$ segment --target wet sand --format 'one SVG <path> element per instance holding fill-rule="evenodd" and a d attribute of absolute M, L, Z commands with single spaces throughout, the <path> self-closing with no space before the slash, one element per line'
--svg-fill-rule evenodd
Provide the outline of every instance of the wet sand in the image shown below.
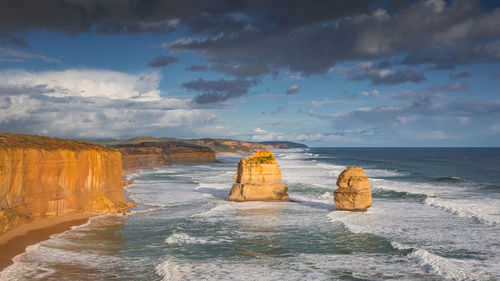
<path fill-rule="evenodd" d="M 27 246 L 35 244 L 48 239 L 53 234 L 61 233 L 70 229 L 74 226 L 85 224 L 92 215 L 90 214 L 73 214 L 68 215 L 39 219 L 29 223 L 21 225 L 0 236 L 0 271 L 13 263 L 12 258 L 24 252 Z"/>

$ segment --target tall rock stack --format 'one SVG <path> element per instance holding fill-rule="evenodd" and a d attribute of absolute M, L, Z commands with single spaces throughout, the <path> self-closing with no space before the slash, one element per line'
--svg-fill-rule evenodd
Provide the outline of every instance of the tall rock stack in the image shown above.
<path fill-rule="evenodd" d="M 361 167 L 347 167 L 339 176 L 336 183 L 339 188 L 334 191 L 334 196 L 335 208 L 339 210 L 358 211 L 366 211 L 368 207 L 372 207 L 372 199 L 369 180 Z"/>
<path fill-rule="evenodd" d="M 279 168 L 273 154 L 268 151 L 259 151 L 259 152 L 241 159 L 238 165 L 237 173 L 234 175 L 235 182 L 232 187 L 230 192 L 229 201 L 237 201 L 241 202 L 246 201 L 289 201 L 289 197 L 287 191 L 287 185 L 280 183 L 282 176 Z"/>

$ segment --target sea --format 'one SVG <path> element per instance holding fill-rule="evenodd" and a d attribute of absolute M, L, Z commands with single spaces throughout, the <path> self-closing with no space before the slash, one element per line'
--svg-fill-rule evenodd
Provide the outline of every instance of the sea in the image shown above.
<path fill-rule="evenodd" d="M 219 156 L 217 162 L 194 165 L 179 165 L 139 171 L 131 175 L 135 183 L 127 188 L 127 195 L 138 204 L 130 216 L 108 215 L 91 218 L 89 222 L 27 248 L 26 252 L 15 257 L 15 263 L 0 272 L 0 280 L 500 280 L 500 148 L 311 148 L 273 151 L 283 174 L 282 182 L 287 184 L 292 202 L 227 202 L 240 154 Z M 361 166 L 370 179 L 374 205 L 365 212 L 338 211 L 334 207 L 333 193 L 337 177 L 348 166 Z"/>

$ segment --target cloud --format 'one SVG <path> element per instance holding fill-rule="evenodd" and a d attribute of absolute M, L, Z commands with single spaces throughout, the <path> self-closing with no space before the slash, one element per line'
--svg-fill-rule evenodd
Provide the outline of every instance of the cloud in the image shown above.
<path fill-rule="evenodd" d="M 278 107 L 270 112 L 268 113 L 272 115 L 276 114 L 281 113 L 282 113 L 286 112 L 286 108 L 283 106 L 278 106 Z M 264 115 L 267 112 L 263 112 Z"/>
<path fill-rule="evenodd" d="M 361 137 L 370 135 L 370 131 L 366 130 L 352 131 L 345 131 L 333 133 L 301 133 L 303 134 L 288 133 L 286 134 L 281 132 L 265 130 L 259 127 L 254 129 L 250 140 L 258 142 L 265 141 L 272 141 L 287 140 L 292 141 L 313 143 L 316 142 L 330 143 L 332 144 L 341 142 L 344 143 L 358 143 L 362 142 Z"/>
<path fill-rule="evenodd" d="M 62 71 L 32 72 L 20 71 L 4 71 L 0 73 L 0 131 L 6 131 L 67 137 L 128 137 L 143 135 L 165 136 L 165 130 L 170 135 L 191 137 L 196 134 L 197 128 L 212 125 L 221 121 L 211 110 L 191 108 L 189 100 L 161 97 L 158 89 L 159 73 L 143 74 L 129 74 L 103 70 L 81 70 L 73 69 Z"/>
<path fill-rule="evenodd" d="M 251 137 L 251 141 L 261 142 L 262 141 L 276 141 L 283 140 L 285 139 L 284 135 L 280 132 L 269 131 L 259 128 L 255 128 L 253 132 L 254 132 L 253 136 Z"/>
<path fill-rule="evenodd" d="M 242 96 L 247 94 L 249 88 L 259 82 L 255 81 L 237 79 L 233 80 L 228 80 L 222 79 L 211 81 L 209 80 L 199 79 L 194 81 L 183 83 L 182 87 L 188 90 L 199 92 L 203 93 L 197 96 L 193 99 L 193 103 L 200 104 L 219 103 L 234 98 Z"/>
<path fill-rule="evenodd" d="M 320 107 L 324 105 L 339 104 L 358 104 L 359 102 L 347 100 L 339 99 L 334 100 L 330 99 L 323 99 L 325 100 L 315 101 L 317 100 L 312 100 L 307 103 L 308 104 L 314 107 Z"/>
<path fill-rule="evenodd" d="M 455 92 L 462 92 L 469 91 L 468 84 L 457 82 L 446 85 L 439 85 L 426 88 L 419 90 L 406 90 L 391 94 L 390 97 L 397 99 L 411 99 L 418 98 L 439 97 L 437 96 L 444 97 L 444 93 Z"/>
<path fill-rule="evenodd" d="M 352 67 L 344 67 L 338 68 L 338 71 L 346 75 L 349 80 L 356 81 L 363 81 L 367 80 L 371 81 L 371 85 L 394 85 L 403 83 L 408 82 L 418 83 L 423 81 L 426 79 L 423 73 L 417 71 L 413 69 L 399 70 L 395 71 L 387 68 L 382 68 L 387 64 L 381 64 L 375 65 L 371 62 L 364 62 L 356 65 Z"/>
<path fill-rule="evenodd" d="M 500 71 L 498 72 L 493 73 L 490 77 L 492 79 L 496 79 L 500 80 Z"/>
<path fill-rule="evenodd" d="M 206 65 L 192 65 L 186 68 L 185 69 L 185 70 L 192 71 L 205 71 L 209 69 L 210 68 Z"/>
<path fill-rule="evenodd" d="M 286 95 L 289 95 L 298 94 L 300 89 L 300 86 L 297 85 L 293 85 L 289 87 L 286 91 Z"/>
<path fill-rule="evenodd" d="M 176 57 L 170 56 L 158 56 L 148 61 L 148 66 L 155 68 L 161 68 L 169 65 L 178 61 L 180 60 Z"/>
<path fill-rule="evenodd" d="M 271 73 L 271 66 L 257 62 L 251 62 L 239 63 L 231 62 L 219 61 L 217 62 L 213 62 L 210 69 L 217 72 L 229 75 L 242 79 L 249 77 L 258 77 L 265 74 Z"/>
<path fill-rule="evenodd" d="M 34 53 L 30 53 L 16 50 L 2 47 L 0 45 L 0 63 L 1 61 L 12 62 L 22 62 L 28 59 L 38 59 L 48 63 L 61 63 L 61 61 L 57 59 L 49 57 Z"/>
<path fill-rule="evenodd" d="M 50 93 L 54 92 L 54 89 L 51 89 L 47 88 L 47 85 L 37 85 L 33 86 L 19 85 L 15 85 L 11 86 L 0 86 L 0 96 L 8 96 L 23 95 L 30 94 L 28 95 L 37 94 L 43 94 Z"/>
<path fill-rule="evenodd" d="M 237 1 L 217 0 L 198 1 L 195 6 L 189 2 L 152 0 L 148 1 L 127 0 L 113 1 L 87 0 L 83 1 L 63 0 L 40 3 L 36 0 L 21 0 L 15 4 L 5 1 L 0 2 L 0 16 L 5 24 L 0 27 L 0 37 L 6 42 L 14 38 L 22 41 L 19 35 L 32 31 L 45 30 L 72 34 L 93 32 L 109 34 L 122 33 L 165 33 L 177 31 L 186 37 L 164 45 L 171 51 L 200 53 L 211 62 L 210 69 L 242 79 L 285 71 L 305 76 L 326 74 L 338 62 L 386 59 L 395 56 L 407 56 L 400 63 L 413 66 L 425 64 L 427 69 L 450 69 L 459 64 L 500 61 L 500 30 L 496 27 L 500 25 L 500 9 L 483 8 L 479 0 L 387 1 L 350 0 L 331 1 L 325 0 L 305 1 L 277 1 L 265 2 L 250 0 Z M 422 76 L 409 70 L 399 70 L 392 74 L 394 81 L 416 81 Z M 395 83 L 382 81 L 373 83 Z"/>
<path fill-rule="evenodd" d="M 267 17 L 254 17 L 245 27 L 231 32 L 221 32 L 217 36 L 184 38 L 167 45 L 170 51 L 201 53 L 213 61 L 229 64 L 247 65 L 251 63 L 253 69 L 258 69 L 261 75 L 269 73 L 273 70 L 283 70 L 299 73 L 306 76 L 327 73 L 337 62 L 373 59 L 384 59 L 399 55 L 407 56 L 400 63 L 411 65 L 427 64 L 428 69 L 452 68 L 457 64 L 494 61 L 500 60 L 499 44 L 495 40 L 500 37 L 500 31 L 492 27 L 500 25 L 500 9 L 484 11 L 478 1 L 467 1 L 457 0 L 447 3 L 443 0 L 419 1 L 408 7 L 404 6 L 399 10 L 393 11 L 377 8 L 367 12 L 348 16 L 344 15 L 333 16 L 326 13 L 316 19 L 298 20 L 295 25 L 290 23 L 291 18 Z M 379 77 L 384 73 L 372 71 L 366 78 L 376 84 L 393 84 L 402 81 L 423 81 L 423 75 L 410 69 L 394 71 L 389 78 Z M 356 78 L 363 79 L 363 75 Z"/>
<path fill-rule="evenodd" d="M 472 76 L 473 75 L 469 72 L 462 72 L 455 74 L 451 74 L 449 75 L 450 79 L 456 80 L 461 79 L 468 78 Z"/>
<path fill-rule="evenodd" d="M 211 33 L 237 31 L 243 29 L 250 29 L 254 18 L 259 16 L 261 22 L 269 24 L 281 21 L 283 28 L 298 26 L 312 21 L 357 14 L 368 11 L 371 5 L 369 0 L 361 0 L 356 3 L 346 0 L 332 2 L 324 0 L 320 0 L 313 3 L 276 1 L 263 4 L 258 1 L 249 0 L 243 1 L 210 0 L 197 2 L 196 4 L 185 2 L 156 0 L 146 1 L 129 0 L 113 1 L 102 1 L 96 0 L 74 1 L 70 0 L 50 1 L 42 4 L 36 0 L 21 0 L 15 4 L 4 2 L 0 2 L 0 16 L 6 24 L 0 28 L 0 34 L 9 35 L 27 31 L 44 29 L 72 34 L 81 32 L 121 33 L 160 32 L 171 32 L 180 27 L 187 28 L 189 32 L 202 34 Z"/>
<path fill-rule="evenodd" d="M 445 86 L 436 86 L 417 91 L 404 91 L 399 94 L 392 95 L 393 100 L 390 105 L 382 105 L 371 107 L 359 108 L 342 113 L 319 112 L 314 110 L 309 110 L 309 115 L 323 121 L 328 120 L 332 129 L 340 131 L 345 130 L 368 129 L 376 133 L 365 141 L 388 145 L 393 144 L 416 143 L 420 140 L 435 140 L 464 138 L 473 135 L 490 135 L 495 134 L 490 129 L 500 117 L 500 103 L 494 102 L 480 101 L 449 96 L 445 93 L 464 90 L 465 86 L 456 83 Z M 403 103 L 395 104 L 396 100 L 403 100 Z"/>
<path fill-rule="evenodd" d="M 61 71 L 51 71 L 31 72 L 20 70 L 8 70 L 0 72 L 0 85 L 4 87 L 39 87 L 43 84 L 46 89 L 51 89 L 47 95 L 58 97 L 68 97 L 72 96 L 81 97 L 104 97 L 112 99 L 156 100 L 160 99 L 158 87 L 161 77 L 158 72 L 152 72 L 137 74 L 130 74 L 107 70 L 85 69 L 69 69 Z"/>

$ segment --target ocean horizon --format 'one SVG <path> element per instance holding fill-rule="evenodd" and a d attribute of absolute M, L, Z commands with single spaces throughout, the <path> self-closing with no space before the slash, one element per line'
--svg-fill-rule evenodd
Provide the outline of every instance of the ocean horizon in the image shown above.
<path fill-rule="evenodd" d="M 107 215 L 91 218 L 87 223 L 28 247 L 26 252 L 15 258 L 15 263 L 0 272 L 0 280 L 42 279 L 46 280 L 332 280 L 499 280 L 500 238 L 500 148 L 418 148 L 414 147 L 342 148 L 314 147 L 306 149 L 272 150 L 283 175 L 282 182 L 287 184 L 291 202 L 227 202 L 238 160 L 245 155 L 233 154 L 218 156 L 217 162 L 192 165 L 176 165 L 138 171 L 130 176 L 135 183 L 127 188 L 127 194 L 137 205 L 133 213 L 127 216 Z M 369 177 L 373 194 L 373 206 L 366 212 L 336 211 L 333 202 L 336 178 L 348 166 L 361 166 Z"/>

